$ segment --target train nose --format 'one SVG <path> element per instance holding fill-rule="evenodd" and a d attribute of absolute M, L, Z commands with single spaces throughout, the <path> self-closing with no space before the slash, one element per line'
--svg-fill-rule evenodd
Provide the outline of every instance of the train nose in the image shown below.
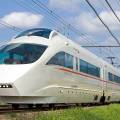
<path fill-rule="evenodd" d="M 9 83 L 0 83 L 0 97 L 7 96 L 16 96 L 20 94 L 18 93 L 16 88 L 13 84 Z"/>
<path fill-rule="evenodd" d="M 15 85 L 15 82 L 27 72 L 30 68 L 28 65 L 28 67 L 25 65 L 0 65 L 0 96 L 15 96 L 19 95 L 18 91 Z"/>
<path fill-rule="evenodd" d="M 1 87 L 6 87 L 4 86 L 9 87 L 12 85 L 10 84 L 5 84 L 8 83 L 13 83 L 24 74 L 29 70 L 31 66 L 27 65 L 0 65 L 0 83 Z"/>

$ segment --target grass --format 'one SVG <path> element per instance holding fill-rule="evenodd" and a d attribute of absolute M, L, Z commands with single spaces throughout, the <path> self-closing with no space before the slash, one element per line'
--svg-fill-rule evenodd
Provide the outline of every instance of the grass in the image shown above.
<path fill-rule="evenodd" d="M 39 112 L 35 112 L 31 113 L 32 112 L 26 113 L 15 113 L 9 114 L 9 120 L 120 120 L 120 104 L 113 104 L 105 106 L 101 106 L 85 109 L 87 108 L 75 108 L 67 109 L 52 111 Z"/>
<path fill-rule="evenodd" d="M 53 111 L 49 112 L 39 113 L 40 114 L 36 115 L 35 120 L 120 120 L 120 105 L 118 104 L 113 104 L 111 105 L 110 105 L 102 107 L 96 107 L 88 109 L 78 108 L 74 108 L 63 110 Z"/>

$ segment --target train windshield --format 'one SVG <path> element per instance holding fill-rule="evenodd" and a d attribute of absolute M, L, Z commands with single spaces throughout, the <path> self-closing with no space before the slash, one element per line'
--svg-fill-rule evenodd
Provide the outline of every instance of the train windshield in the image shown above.
<path fill-rule="evenodd" d="M 49 38 L 50 34 L 52 30 L 43 28 L 35 28 L 37 29 L 32 29 L 25 31 L 21 33 L 14 38 L 16 38 L 24 36 L 38 36 L 46 38 Z"/>
<path fill-rule="evenodd" d="M 32 63 L 39 59 L 46 49 L 48 47 L 43 45 L 29 44 L 11 44 L 0 48 L 0 64 L 27 64 Z"/>

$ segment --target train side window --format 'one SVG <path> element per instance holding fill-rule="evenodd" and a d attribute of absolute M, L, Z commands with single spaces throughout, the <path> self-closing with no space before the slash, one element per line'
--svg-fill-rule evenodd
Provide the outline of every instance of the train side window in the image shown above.
<path fill-rule="evenodd" d="M 80 60 L 80 71 L 86 73 L 88 72 L 88 68 L 87 70 L 88 66 L 87 62 L 83 61 L 85 60 Z"/>
<path fill-rule="evenodd" d="M 65 52 L 60 52 L 58 53 L 54 56 L 48 61 L 47 65 L 50 64 L 64 66 L 65 64 Z"/>
<path fill-rule="evenodd" d="M 108 73 L 108 80 L 118 83 L 120 83 L 120 77 L 109 72 Z"/>
<path fill-rule="evenodd" d="M 118 76 L 114 75 L 114 81 L 118 83 Z"/>
<path fill-rule="evenodd" d="M 50 64 L 63 66 L 67 68 L 73 69 L 73 56 L 67 53 L 63 52 L 60 52 L 58 53 L 54 56 L 48 61 L 47 65 Z"/>
<path fill-rule="evenodd" d="M 89 64 L 88 65 L 88 74 L 94 75 L 96 71 L 95 70 L 93 65 Z"/>
<path fill-rule="evenodd" d="M 90 74 L 94 76 L 100 77 L 100 69 L 97 67 L 93 65 L 88 63 L 88 74 Z"/>
<path fill-rule="evenodd" d="M 120 83 L 120 77 L 118 77 L 118 83 Z"/>
<path fill-rule="evenodd" d="M 93 65 L 83 60 L 80 60 L 80 71 L 94 76 L 99 77 L 100 77 L 100 68 Z"/>
<path fill-rule="evenodd" d="M 108 79 L 111 81 L 113 81 L 113 77 L 112 73 L 109 72 L 108 75 Z"/>
<path fill-rule="evenodd" d="M 73 69 L 73 56 L 69 54 L 66 53 L 65 56 L 65 67 L 72 69 Z"/>

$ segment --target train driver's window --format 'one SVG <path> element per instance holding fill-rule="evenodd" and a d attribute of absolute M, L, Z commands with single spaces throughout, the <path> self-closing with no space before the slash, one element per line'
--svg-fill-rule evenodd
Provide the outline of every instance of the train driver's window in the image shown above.
<path fill-rule="evenodd" d="M 36 61 L 41 57 L 45 50 L 46 50 L 47 46 L 34 44 L 22 44 L 14 43 L 16 44 L 11 44 L 7 45 L 1 49 L 0 50 L 0 64 L 27 64 L 32 63 Z"/>

